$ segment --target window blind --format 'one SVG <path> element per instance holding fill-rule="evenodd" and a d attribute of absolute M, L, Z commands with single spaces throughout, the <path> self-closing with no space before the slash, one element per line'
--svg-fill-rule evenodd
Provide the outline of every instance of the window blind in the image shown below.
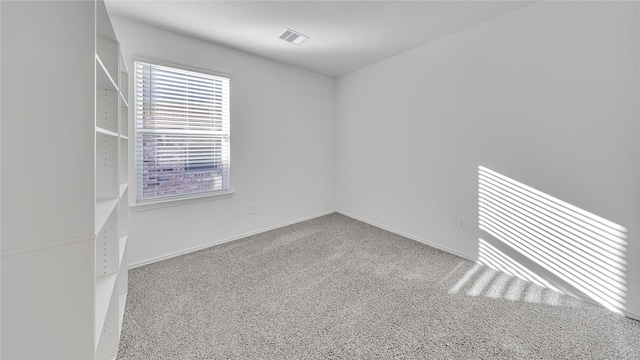
<path fill-rule="evenodd" d="M 136 167 L 138 183 L 138 200 L 144 200 L 229 190 L 229 150 L 230 145 L 229 78 L 140 62 L 135 62 L 136 112 Z"/>

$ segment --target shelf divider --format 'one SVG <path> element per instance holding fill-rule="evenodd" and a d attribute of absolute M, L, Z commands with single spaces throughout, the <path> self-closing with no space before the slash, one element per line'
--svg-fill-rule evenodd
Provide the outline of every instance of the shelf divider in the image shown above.
<path fill-rule="evenodd" d="M 115 208 L 118 203 L 118 199 L 104 199 L 100 200 L 97 200 L 95 204 L 95 234 L 99 233 L 109 217 L 109 216 Z"/>
<path fill-rule="evenodd" d="M 109 90 L 118 91 L 118 86 L 109 73 L 106 67 L 98 54 L 96 54 L 96 61 L 97 65 L 96 74 L 97 75 L 96 82 L 97 88 Z"/>
<path fill-rule="evenodd" d="M 120 332 L 123 324 L 124 314 L 126 306 L 127 293 L 124 293 L 119 295 L 119 326 Z"/>
<path fill-rule="evenodd" d="M 107 313 L 115 286 L 117 277 L 117 273 L 96 278 L 95 285 L 95 337 L 95 343 L 97 344 L 100 337 L 102 327 L 105 321 Z"/>
<path fill-rule="evenodd" d="M 121 265 L 122 267 L 122 262 L 124 257 L 125 249 L 127 244 L 128 236 L 126 235 L 119 237 L 119 261 L 118 263 L 119 269 Z"/>

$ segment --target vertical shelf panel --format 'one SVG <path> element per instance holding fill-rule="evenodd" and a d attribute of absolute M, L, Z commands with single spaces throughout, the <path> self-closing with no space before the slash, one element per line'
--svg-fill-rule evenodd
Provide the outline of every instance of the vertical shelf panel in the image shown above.
<path fill-rule="evenodd" d="M 99 37 L 97 38 L 96 47 L 97 55 L 104 65 L 110 77 L 116 82 L 118 78 L 118 42 Z"/>
<path fill-rule="evenodd" d="M 118 327 L 121 332 L 124 318 L 124 314 L 126 306 L 126 302 L 128 290 L 128 276 L 127 253 L 127 247 L 128 245 L 127 236 L 123 236 L 120 241 L 121 251 L 122 257 L 118 277 L 118 292 L 119 296 L 118 300 L 119 306 L 119 318 Z"/>
<path fill-rule="evenodd" d="M 124 100 L 128 103 L 129 99 L 129 93 L 128 89 L 129 79 L 129 74 L 125 59 L 121 54 L 120 59 L 120 89 Z"/>
<path fill-rule="evenodd" d="M 116 91 L 103 89 L 97 89 L 96 98 L 96 126 L 114 133 L 118 133 L 118 94 Z"/>
<path fill-rule="evenodd" d="M 117 274 L 113 274 L 96 278 L 95 283 L 95 310 L 94 317 L 95 315 L 94 324 L 94 349 L 98 346 L 102 332 L 103 326 L 109 314 L 109 310 L 112 305 L 111 301 L 115 292 L 115 286 L 117 279 Z"/>
<path fill-rule="evenodd" d="M 120 109 L 120 135 L 124 136 L 126 138 L 130 137 L 129 136 L 129 107 L 127 106 L 121 106 Z"/>
<path fill-rule="evenodd" d="M 129 134 L 128 127 L 129 127 L 128 114 L 129 109 L 128 106 L 121 106 L 120 111 L 121 112 L 120 119 L 120 134 L 123 136 L 128 138 Z"/>
<path fill-rule="evenodd" d="M 118 221 L 119 229 L 119 237 L 128 236 L 128 212 L 129 208 L 127 198 L 128 200 L 128 189 L 125 189 L 121 195 L 119 203 L 119 223 Z"/>
<path fill-rule="evenodd" d="M 95 358 L 98 359 L 115 358 L 117 354 L 119 337 L 120 332 L 119 325 L 119 293 L 114 285 L 110 292 L 108 307 L 104 319 L 97 324 L 96 329 L 96 347 Z"/>
<path fill-rule="evenodd" d="M 121 105 L 120 124 L 120 134 L 128 138 L 129 130 L 128 132 L 129 124 L 129 74 L 125 59 L 121 54 L 120 59 L 120 76 L 119 87 L 121 99 L 120 100 Z"/>
<path fill-rule="evenodd" d="M 129 144 L 128 138 L 129 134 L 129 75 L 126 63 L 124 57 L 120 53 L 120 77 L 119 82 L 120 100 L 120 112 L 119 131 L 120 137 L 119 160 L 119 168 L 120 196 L 118 208 L 119 218 L 118 224 L 119 234 L 119 249 L 120 257 L 117 286 L 118 290 L 118 338 L 119 338 L 124 319 L 124 315 L 128 288 L 128 270 L 127 257 L 128 235 L 128 172 L 129 158 L 128 154 Z"/>
<path fill-rule="evenodd" d="M 127 258 L 128 236 L 126 235 L 121 236 L 119 243 L 120 251 L 120 264 L 118 276 L 118 291 L 120 295 L 125 295 L 128 291 L 128 269 Z"/>
<path fill-rule="evenodd" d="M 96 200 L 114 199 L 118 199 L 118 180 L 117 175 L 118 167 L 118 137 L 101 133 L 96 133 L 96 147 L 95 151 L 96 157 Z"/>
<path fill-rule="evenodd" d="M 119 238 L 118 234 L 117 211 L 113 210 L 109 216 L 106 222 L 99 231 L 96 237 L 95 265 L 96 276 L 98 277 L 113 274 L 117 272 L 119 264 L 119 259 L 118 242 Z"/>
<path fill-rule="evenodd" d="M 120 184 L 127 184 L 128 182 L 128 139 L 124 138 L 120 138 L 120 155 L 119 168 L 120 178 L 119 180 Z"/>
<path fill-rule="evenodd" d="M 122 248 L 121 253 L 121 263 L 118 276 L 119 290 L 120 295 L 126 294 L 128 291 L 128 273 L 127 256 L 126 249 L 128 245 L 127 236 L 123 236 L 121 239 L 120 244 Z"/>

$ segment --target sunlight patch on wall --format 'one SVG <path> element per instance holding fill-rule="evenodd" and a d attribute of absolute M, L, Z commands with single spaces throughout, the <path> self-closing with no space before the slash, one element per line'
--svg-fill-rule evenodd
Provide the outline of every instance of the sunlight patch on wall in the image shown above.
<path fill-rule="evenodd" d="M 479 166 L 479 227 L 493 237 L 600 304 L 618 313 L 625 308 L 626 288 L 626 229 L 621 226 L 530 187 L 484 167 Z M 546 287 L 553 288 L 550 283 L 485 241 L 480 239 L 480 257 L 479 262 Z"/>

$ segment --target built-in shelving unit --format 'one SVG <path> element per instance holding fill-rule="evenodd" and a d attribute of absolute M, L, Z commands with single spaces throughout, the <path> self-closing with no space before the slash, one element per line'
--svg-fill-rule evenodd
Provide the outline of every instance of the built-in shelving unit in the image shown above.
<path fill-rule="evenodd" d="M 119 204 L 118 212 L 119 216 L 118 225 L 118 246 L 119 250 L 118 261 L 118 283 L 115 292 L 118 297 L 118 317 L 117 324 L 118 333 L 117 338 L 119 339 L 123 321 L 128 287 L 127 247 L 128 241 L 128 173 L 128 156 L 129 142 L 128 138 L 129 118 L 129 107 L 128 103 L 129 95 L 129 72 L 124 58 L 120 49 L 119 63 L 120 75 L 119 107 L 120 111 L 119 132 Z"/>
<path fill-rule="evenodd" d="M 9 161 L 3 163 L 3 171 L 20 175 L 3 178 L 3 186 L 11 190 L 3 194 L 3 205 L 10 220 L 2 223 L 2 331 L 0 359 L 116 359 L 127 294 L 128 200 L 129 96 L 129 73 L 103 0 L 66 2 L 48 1 L 31 2 L 11 1 L 2 4 L 3 55 L 3 87 L 11 88 L 11 101 L 3 102 L 3 126 L 11 135 L 3 140 L 3 150 L 12 153 Z M 24 139 L 30 139 L 30 151 L 24 151 Z"/>
<path fill-rule="evenodd" d="M 95 359 L 116 358 L 126 302 L 127 280 L 126 250 L 128 237 L 128 110 L 129 83 L 128 70 L 119 45 L 102 1 L 98 1 L 96 11 L 96 102 L 95 127 L 96 131 L 95 154 L 96 175 L 95 222 L 95 316 Z"/>

